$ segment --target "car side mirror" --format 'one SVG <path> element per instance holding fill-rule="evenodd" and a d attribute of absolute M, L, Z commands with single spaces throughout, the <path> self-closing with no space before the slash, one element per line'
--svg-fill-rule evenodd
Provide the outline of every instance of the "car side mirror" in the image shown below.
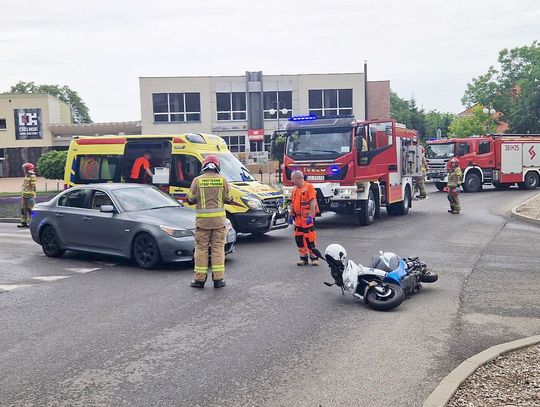
<path fill-rule="evenodd" d="M 115 211 L 114 206 L 112 205 L 102 205 L 100 208 L 100 212 L 109 213 L 114 213 Z"/>

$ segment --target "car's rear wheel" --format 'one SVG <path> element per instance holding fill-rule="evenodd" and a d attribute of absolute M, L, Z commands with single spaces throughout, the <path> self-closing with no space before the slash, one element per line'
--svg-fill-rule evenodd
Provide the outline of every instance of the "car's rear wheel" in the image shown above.
<path fill-rule="evenodd" d="M 146 269 L 151 269 L 157 266 L 160 262 L 160 255 L 158 246 L 156 240 L 152 236 L 147 233 L 141 233 L 137 235 L 133 243 L 132 251 L 134 260 L 139 267 Z"/>
<path fill-rule="evenodd" d="M 46 256 L 51 257 L 61 257 L 65 252 L 65 250 L 61 248 L 58 236 L 55 230 L 52 226 L 45 226 L 41 232 L 40 237 L 41 246 L 43 251 Z"/>

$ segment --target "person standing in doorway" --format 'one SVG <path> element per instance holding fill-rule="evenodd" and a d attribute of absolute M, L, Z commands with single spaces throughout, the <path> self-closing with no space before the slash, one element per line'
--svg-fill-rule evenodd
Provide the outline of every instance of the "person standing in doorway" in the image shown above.
<path fill-rule="evenodd" d="M 316 233 L 314 223 L 317 210 L 317 201 L 315 189 L 312 184 L 304 180 L 304 175 L 300 170 L 294 170 L 291 175 L 291 179 L 294 185 L 291 198 L 291 211 L 289 215 L 289 224 L 294 224 L 294 229 L 295 241 L 299 251 L 300 259 L 297 263 L 298 266 L 304 266 L 308 264 L 308 257 L 311 261 L 312 266 L 318 266 L 318 257 L 312 252 L 316 247 Z"/>
<path fill-rule="evenodd" d="M 196 205 L 195 256 L 194 278 L 190 285 L 195 288 L 204 288 L 207 277 L 209 261 L 209 246 L 211 250 L 211 265 L 214 288 L 220 288 L 226 285 L 224 278 L 225 266 L 226 220 L 225 203 L 231 203 L 233 199 L 227 179 L 220 174 L 220 161 L 216 155 L 208 155 L 203 161 L 201 170 L 202 174 L 194 179 L 187 194 L 188 202 Z"/>
<path fill-rule="evenodd" d="M 132 170 L 130 176 L 130 182 L 137 183 L 146 183 L 147 177 L 150 177 L 152 180 L 153 174 L 150 169 L 150 160 L 152 156 L 150 151 L 145 151 L 145 153 L 140 157 L 136 159 L 133 165 Z"/>
<path fill-rule="evenodd" d="M 32 210 L 35 203 L 36 193 L 36 177 L 34 172 L 35 168 L 32 163 L 27 162 L 22 165 L 23 170 L 25 174 L 22 187 L 22 195 L 21 218 L 21 222 L 17 227 L 22 228 L 28 227 L 31 215 Z"/>

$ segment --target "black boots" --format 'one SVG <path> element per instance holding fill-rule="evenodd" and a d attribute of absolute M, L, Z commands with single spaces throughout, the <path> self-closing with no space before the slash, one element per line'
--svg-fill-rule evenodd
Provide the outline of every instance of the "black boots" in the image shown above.
<path fill-rule="evenodd" d="M 214 280 L 214 288 L 221 288 L 225 286 L 226 284 L 225 280 L 221 279 L 223 280 Z"/>
<path fill-rule="evenodd" d="M 198 288 L 204 288 L 205 284 L 205 281 L 192 280 L 192 282 L 190 284 L 191 287 Z"/>

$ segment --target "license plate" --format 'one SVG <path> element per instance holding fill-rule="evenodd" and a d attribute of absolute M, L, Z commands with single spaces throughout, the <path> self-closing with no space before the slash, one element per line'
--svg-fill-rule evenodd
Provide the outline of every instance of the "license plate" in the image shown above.
<path fill-rule="evenodd" d="M 284 224 L 285 222 L 285 218 L 278 218 L 277 220 L 276 218 L 275 225 Z"/>
<path fill-rule="evenodd" d="M 324 175 L 314 175 L 310 176 L 307 176 L 307 180 L 320 181 L 324 180 Z"/>

